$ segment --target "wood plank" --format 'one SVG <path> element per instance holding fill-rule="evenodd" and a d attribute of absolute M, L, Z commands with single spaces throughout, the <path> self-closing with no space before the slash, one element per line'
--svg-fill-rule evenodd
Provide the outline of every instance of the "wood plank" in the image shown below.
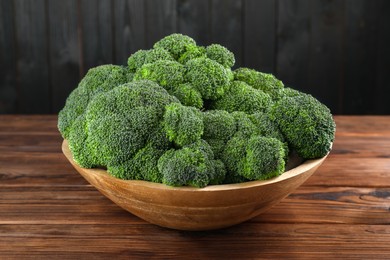
<path fill-rule="evenodd" d="M 47 1 L 49 34 L 50 50 L 49 54 L 50 62 L 50 80 L 52 91 L 52 112 L 56 113 L 63 108 L 66 99 L 72 90 L 77 87 L 81 75 L 80 64 L 81 64 L 80 57 L 80 41 L 78 31 L 78 9 L 77 0 L 70 0 L 66 1 Z"/>
<path fill-rule="evenodd" d="M 388 158 L 349 158 L 332 154 L 328 158 L 319 168 L 303 185 L 316 186 L 341 187 L 389 187 L 390 183 L 389 182 L 390 162 Z"/>
<path fill-rule="evenodd" d="M 217 43 L 223 45 L 235 54 L 236 63 L 234 67 L 242 67 L 243 61 L 243 27 L 242 23 L 243 17 L 243 0 L 212 0 L 211 3 L 211 39 L 212 43 Z"/>
<path fill-rule="evenodd" d="M 0 1 L 0 74 L 0 114 L 7 113 L 17 113 L 18 92 L 16 78 L 16 49 L 14 15 L 14 5 L 9 1 Z"/>
<path fill-rule="evenodd" d="M 276 11 L 277 1 L 267 0 L 245 0 L 243 3 L 244 12 L 243 23 L 243 44 L 242 65 L 251 68 L 264 72 L 271 73 L 277 73 L 277 76 L 281 76 L 275 69 L 275 53 L 277 45 L 276 38 L 276 18 L 277 20 Z"/>
<path fill-rule="evenodd" d="M 345 22 L 346 30 L 345 36 L 346 52 L 345 84 L 343 96 L 343 113 L 348 114 L 371 114 L 375 113 L 376 103 L 373 90 L 376 86 L 372 83 L 375 76 L 375 71 L 371 68 L 375 68 L 376 56 L 376 46 L 377 22 L 378 12 L 377 7 L 378 1 L 354 0 L 346 0 L 346 18 Z"/>
<path fill-rule="evenodd" d="M 310 0 L 280 0 L 278 6 L 278 22 L 277 43 L 276 72 L 279 79 L 283 81 L 286 86 L 290 86 L 295 89 L 303 91 L 307 91 L 311 88 L 308 85 L 309 58 L 310 42 Z"/>
<path fill-rule="evenodd" d="M 182 1 L 178 1 L 177 6 L 178 13 L 177 16 L 178 31 L 183 34 L 187 35 L 193 38 L 197 43 L 199 45 L 205 46 L 211 43 L 210 36 L 210 4 L 209 0 L 186 0 Z"/>
<path fill-rule="evenodd" d="M 114 56 L 114 64 L 126 65 L 128 57 L 133 53 L 140 49 L 144 49 L 147 48 L 146 43 L 146 38 L 147 32 L 145 29 L 147 18 L 145 15 L 145 1 L 141 0 L 120 0 L 118 1 L 111 1 L 113 6 L 113 33 L 114 41 L 113 46 L 115 51 Z"/>
<path fill-rule="evenodd" d="M 315 258 L 332 259 L 336 258 L 349 259 L 386 259 L 390 257 L 390 250 L 387 243 L 390 234 L 388 226 L 366 225 L 323 225 L 319 231 L 317 225 L 309 224 L 282 225 L 249 223 L 232 228 L 213 232 L 184 232 L 168 230 L 144 225 L 57 225 L 44 225 L 2 226 L 2 233 L 8 236 L 0 236 L 0 248 L 3 256 L 64 256 L 68 258 L 79 256 L 98 258 L 103 258 L 107 256 L 156 259 L 157 258 L 182 258 L 184 254 L 188 257 L 199 259 L 208 258 L 219 258 L 227 256 L 232 259 L 255 259 L 259 258 L 292 259 L 311 259 Z M 177 248 L 186 248 L 187 254 Z"/>
<path fill-rule="evenodd" d="M 301 186 L 295 192 L 268 211 L 252 220 L 255 222 L 298 223 L 338 223 L 354 225 L 359 224 L 367 224 L 390 225 L 389 213 L 390 203 L 390 190 L 389 186 L 385 188 L 367 188 L 345 187 L 325 187 L 321 188 L 308 186 Z"/>
<path fill-rule="evenodd" d="M 351 136 L 353 135 L 356 136 L 366 135 L 375 136 L 381 135 L 382 136 L 390 136 L 390 116 L 334 116 L 336 124 L 336 133 L 338 136 L 342 136 L 346 135 Z"/>
<path fill-rule="evenodd" d="M 102 1 L 94 0 L 84 0 L 80 2 L 81 24 L 81 28 L 83 40 L 82 42 L 83 66 L 86 69 L 82 72 L 85 73 L 91 68 L 103 64 L 113 64 L 113 48 L 112 44 L 114 36 L 112 29 L 113 27 L 111 13 L 111 1 L 106 0 Z"/>
<path fill-rule="evenodd" d="M 342 113 L 342 102 L 341 95 L 343 91 L 343 65 L 344 45 L 343 38 L 344 32 L 343 28 L 345 5 L 345 1 L 310 1 L 310 6 L 311 10 L 310 17 L 311 21 L 310 34 L 309 70 L 307 74 L 308 80 L 308 84 L 303 91 L 311 94 L 331 109 L 333 113 L 338 114 Z"/>
<path fill-rule="evenodd" d="M 53 133 L 57 132 L 57 115 L 0 115 L 0 133 L 8 132 L 12 132 L 16 134 L 19 132 L 23 132 L 24 133 L 29 131 L 34 132 L 47 132 L 49 135 L 49 132 Z"/>
<path fill-rule="evenodd" d="M 385 114 L 390 114 L 390 106 L 388 100 L 389 95 L 390 97 L 390 90 L 388 78 L 389 74 L 390 62 L 390 50 L 388 47 L 390 44 L 390 30 L 387 28 L 390 23 L 390 16 L 386 14 L 390 13 L 390 2 L 385 0 L 375 1 L 378 2 L 378 10 L 376 14 L 378 18 L 376 28 L 377 26 L 376 51 L 376 65 L 375 67 L 376 75 L 374 79 L 376 83 L 372 83 L 375 87 L 370 87 L 368 88 L 374 92 L 374 96 L 375 102 L 374 101 L 375 108 L 374 113 Z"/>
<path fill-rule="evenodd" d="M 51 109 L 49 100 L 51 99 L 51 92 L 49 82 L 48 48 L 47 23 L 44 0 L 40 0 L 32 2 L 28 1 L 18 0 L 14 1 L 15 9 L 15 15 L 16 39 L 18 47 L 18 54 L 17 63 L 19 86 L 19 94 L 18 99 L 19 113 L 29 114 L 38 113 L 50 113 Z"/>
<path fill-rule="evenodd" d="M 155 42 L 168 35 L 174 33 L 178 31 L 177 24 L 177 0 L 167 0 L 163 1 L 157 0 L 145 0 L 145 9 L 146 39 L 146 44 L 147 48 L 151 48 Z"/>
<path fill-rule="evenodd" d="M 336 133 L 336 138 L 332 149 L 331 154 L 346 158 L 390 158 L 390 136 L 383 137 L 379 136 L 359 136 L 358 138 L 355 136 L 344 136 L 339 139 Z"/>
<path fill-rule="evenodd" d="M 30 224 L 88 224 L 95 223 L 106 224 L 107 216 L 111 216 L 113 223 L 126 223 L 126 219 L 137 222 L 142 221 L 114 204 L 92 187 L 84 184 L 78 186 L 74 185 L 52 184 L 52 185 L 32 187 L 18 186 L 4 186 L 0 192 L 0 223 L 7 224 L 19 224 L 23 223 Z M 248 222 L 263 223 L 319 223 L 348 224 L 352 225 L 361 224 L 367 224 L 389 225 L 390 187 L 380 188 L 334 187 L 324 187 L 320 189 L 316 186 L 301 186 L 296 191 L 266 212 L 254 218 Z"/>

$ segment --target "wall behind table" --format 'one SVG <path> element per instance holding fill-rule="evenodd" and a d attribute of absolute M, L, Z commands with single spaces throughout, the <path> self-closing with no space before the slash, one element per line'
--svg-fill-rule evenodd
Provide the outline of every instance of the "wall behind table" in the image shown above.
<path fill-rule="evenodd" d="M 126 64 L 127 57 L 136 50 L 150 48 L 156 40 L 170 33 L 179 32 L 192 36 L 199 44 L 204 45 L 216 42 L 226 46 L 236 54 L 236 67 L 246 66 L 274 74 L 287 85 L 312 94 L 331 108 L 334 114 L 390 114 L 390 85 L 389 81 L 390 55 L 390 1 L 381 0 L 191 0 L 14 0 L 0 0 L 0 113 L 57 113 L 63 106 L 66 98 L 89 68 L 105 63 Z"/>

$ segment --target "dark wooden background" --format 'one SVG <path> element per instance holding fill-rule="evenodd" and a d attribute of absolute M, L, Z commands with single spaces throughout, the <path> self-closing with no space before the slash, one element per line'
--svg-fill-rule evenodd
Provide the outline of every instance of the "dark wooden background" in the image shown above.
<path fill-rule="evenodd" d="M 381 0 L 97 0 L 0 0 L 0 113 L 56 113 L 63 107 L 66 97 L 90 67 L 106 63 L 125 64 L 128 56 L 139 49 L 150 48 L 156 40 L 170 33 L 179 32 L 190 35 L 202 46 L 215 42 L 226 46 L 236 54 L 236 66 L 246 66 L 274 74 L 287 85 L 312 94 L 331 108 L 333 114 L 390 114 L 390 84 L 388 79 L 390 66 L 390 1 Z"/>

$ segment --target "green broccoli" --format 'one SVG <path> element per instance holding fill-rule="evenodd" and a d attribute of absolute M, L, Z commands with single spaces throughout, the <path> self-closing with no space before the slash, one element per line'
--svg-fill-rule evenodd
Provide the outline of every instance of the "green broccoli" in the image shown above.
<path fill-rule="evenodd" d="M 271 106 L 272 101 L 269 95 L 260 90 L 255 89 L 243 82 L 239 81 L 233 81 L 228 89 L 225 94 L 219 99 L 213 102 L 212 107 L 214 109 L 226 110 L 227 112 L 241 111 L 245 112 L 249 114 L 257 112 L 262 112 L 267 110 Z"/>
<path fill-rule="evenodd" d="M 93 97 L 99 93 L 108 91 L 122 84 L 127 82 L 126 68 L 114 65 L 102 65 L 97 67 L 90 69 L 81 81 L 76 89 L 74 89 L 67 99 L 64 108 L 59 113 L 58 127 L 60 132 L 65 139 L 69 137 L 69 133 L 72 125 L 76 118 L 84 112 L 88 104 Z"/>
<path fill-rule="evenodd" d="M 335 129 L 335 124 L 329 109 L 312 96 L 307 94 L 301 93 L 300 95 L 292 96 L 286 96 L 282 98 L 272 106 L 269 115 L 271 119 L 276 123 L 288 142 L 292 149 L 296 150 L 299 155 L 305 159 L 318 158 L 325 156 L 330 150 L 334 139 Z"/>
<path fill-rule="evenodd" d="M 225 92 L 225 91 L 229 86 L 230 78 L 229 69 L 224 68 L 222 65 L 215 61 L 208 58 L 203 57 L 194 59 L 188 61 L 185 65 L 186 70 L 185 79 L 201 93 L 203 99 L 209 99 L 214 100 L 220 98 Z"/>
<path fill-rule="evenodd" d="M 202 136 L 204 127 L 203 124 L 202 115 L 200 111 L 192 107 L 188 107 L 177 103 L 172 103 L 166 106 L 166 110 L 164 116 L 164 128 L 169 139 L 169 140 L 173 142 L 180 147 L 193 143 L 199 140 Z"/>
<path fill-rule="evenodd" d="M 184 82 L 184 77 L 185 69 L 182 64 L 175 61 L 165 60 L 157 60 L 156 62 L 144 64 L 141 68 L 138 69 L 134 76 L 134 80 L 149 80 L 153 81 L 170 91 L 174 89 Z"/>
<path fill-rule="evenodd" d="M 203 46 L 187 45 L 186 47 L 186 51 L 182 54 L 178 60 L 180 63 L 184 64 L 188 61 L 192 59 L 203 57 L 206 57 L 206 50 Z"/>
<path fill-rule="evenodd" d="M 113 172 L 115 176 L 115 169 L 119 170 L 123 166 L 122 164 L 130 160 L 142 149 L 149 144 L 156 149 L 169 148 L 169 145 L 162 145 L 170 142 L 163 132 L 161 119 L 165 111 L 165 106 L 173 102 L 180 102 L 175 98 L 168 94 L 166 90 L 151 81 L 135 81 L 135 82 L 124 84 L 109 91 L 101 93 L 95 96 L 89 104 L 84 114 L 78 118 L 80 122 L 76 124 L 77 128 L 72 129 L 69 139 L 69 146 L 76 162 L 85 167 L 107 167 L 109 172 Z M 85 141 L 80 143 L 80 139 Z M 81 143 L 84 147 L 80 148 Z"/>
<path fill-rule="evenodd" d="M 182 186 L 187 185 L 201 188 L 209 184 L 220 184 L 224 178 L 225 172 L 224 166 L 221 161 L 214 160 L 212 151 L 207 142 L 203 140 L 200 140 L 178 150 L 171 149 L 161 156 L 158 162 L 158 168 L 162 175 L 162 183 L 173 186 Z"/>
<path fill-rule="evenodd" d="M 239 68 L 234 71 L 234 79 L 237 80 L 242 81 L 253 87 L 253 88 L 261 90 L 270 95 L 273 99 L 277 99 L 280 95 L 280 91 L 283 89 L 284 85 L 281 81 L 276 78 L 271 74 L 263 73 L 252 69 L 246 68 Z"/>
<path fill-rule="evenodd" d="M 180 101 L 183 105 L 195 107 L 199 109 L 203 107 L 203 100 L 201 95 L 198 90 L 195 89 L 191 84 L 187 83 L 183 84 L 181 84 L 169 91 L 169 93 L 173 95 L 180 100 Z"/>
<path fill-rule="evenodd" d="M 285 88 L 282 82 L 271 75 L 247 68 L 231 69 L 235 61 L 234 54 L 222 45 L 197 46 L 193 38 L 180 34 L 171 34 L 155 43 L 152 49 L 137 51 L 128 58 L 127 67 L 112 65 L 103 65 L 89 70 L 78 86 L 69 96 L 64 107 L 59 113 L 58 126 L 62 136 L 67 140 L 75 162 L 85 168 L 104 167 L 111 176 L 127 180 L 142 180 L 176 186 L 204 187 L 210 185 L 268 179 L 283 173 L 290 153 L 296 153 L 305 159 L 322 157 L 328 153 L 334 140 L 335 124 L 328 108 L 313 97 L 291 88 Z"/>
<path fill-rule="evenodd" d="M 107 169 L 109 173 L 118 178 L 128 180 L 144 180 L 158 183 L 162 183 L 162 175 L 158 169 L 157 164 L 159 159 L 163 154 L 165 150 L 160 150 L 154 147 L 149 143 L 138 151 L 133 158 L 124 161 L 119 164 L 109 165 Z"/>
<path fill-rule="evenodd" d="M 225 47 L 221 45 L 217 44 L 212 44 L 208 46 L 207 45 L 206 52 L 207 57 L 211 59 L 216 61 L 225 67 L 230 69 L 234 65 L 235 61 L 235 59 L 234 54 Z"/>
<path fill-rule="evenodd" d="M 127 64 L 128 62 L 128 71 L 134 73 L 145 64 L 145 59 L 148 52 L 148 50 L 143 50 L 141 49 L 131 55 L 130 56 L 128 59 Z"/>
<path fill-rule="evenodd" d="M 154 44 L 153 48 L 162 48 L 166 50 L 171 53 L 175 60 L 178 60 L 183 53 L 187 51 L 187 49 L 193 47 L 191 46 L 196 46 L 196 43 L 191 37 L 176 33 L 167 36 L 163 38 Z"/>
<path fill-rule="evenodd" d="M 228 142 L 222 156 L 222 161 L 224 162 L 231 179 L 238 182 L 240 179 L 244 181 L 247 180 L 262 180 L 277 176 L 284 172 L 286 152 L 283 143 L 276 139 L 257 135 L 252 136 L 250 139 L 238 133 Z"/>

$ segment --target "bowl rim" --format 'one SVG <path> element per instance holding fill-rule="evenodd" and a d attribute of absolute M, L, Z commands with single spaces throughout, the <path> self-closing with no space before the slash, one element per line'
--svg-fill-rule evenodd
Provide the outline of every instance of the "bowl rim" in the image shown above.
<path fill-rule="evenodd" d="M 156 183 L 147 181 L 139 180 L 126 180 L 120 179 L 110 175 L 106 170 L 97 168 L 84 168 L 80 166 L 74 161 L 73 156 L 70 150 L 68 142 L 65 138 L 62 143 L 62 150 L 65 156 L 71 163 L 75 167 L 81 169 L 86 172 L 92 173 L 97 175 L 101 175 L 112 180 L 129 184 L 142 186 L 155 189 L 168 190 L 178 190 L 182 191 L 199 192 L 230 190 L 236 190 L 252 188 L 260 186 L 263 186 L 283 181 L 297 176 L 304 173 L 313 168 L 320 166 L 327 157 L 329 153 L 323 157 L 316 159 L 311 159 L 303 161 L 301 164 L 285 172 L 278 176 L 265 180 L 257 180 L 240 183 L 227 184 L 211 185 L 201 188 L 187 186 L 175 187 L 160 183 Z"/>

